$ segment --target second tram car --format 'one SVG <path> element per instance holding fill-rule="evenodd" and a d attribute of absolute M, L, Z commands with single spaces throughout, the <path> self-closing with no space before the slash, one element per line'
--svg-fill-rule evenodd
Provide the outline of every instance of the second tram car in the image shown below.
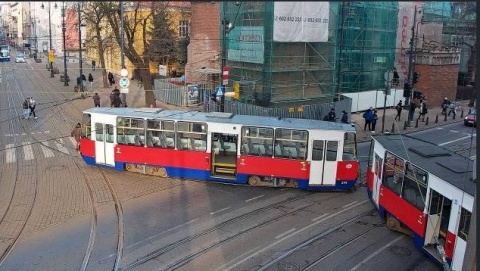
<path fill-rule="evenodd" d="M 10 60 L 10 49 L 9 45 L 5 44 L 1 44 L 0 47 L 0 62 L 9 62 Z"/>
<path fill-rule="evenodd" d="M 409 136 L 392 134 L 375 136 L 372 139 L 367 175 L 367 187 L 368 194 L 381 216 L 386 219 L 388 227 L 413 236 L 416 246 L 437 262 L 450 270 L 458 271 L 462 269 L 463 260 L 465 255 L 474 201 L 475 185 L 472 179 L 474 162 L 468 159 L 436 145 Z"/>
<path fill-rule="evenodd" d="M 82 129 L 82 137 L 80 143 L 80 151 L 84 161 L 88 164 L 164 177 L 179 177 L 230 183 L 247 184 L 254 186 L 295 187 L 306 190 L 354 190 L 358 174 L 358 163 L 356 151 L 356 131 L 352 125 L 323 121 L 239 115 L 229 113 L 168 110 L 153 108 L 92 108 L 83 112 Z"/>

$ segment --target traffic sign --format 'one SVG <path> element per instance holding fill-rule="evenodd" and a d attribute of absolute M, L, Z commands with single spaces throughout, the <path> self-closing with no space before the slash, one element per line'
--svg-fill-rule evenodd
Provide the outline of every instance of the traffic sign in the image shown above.
<path fill-rule="evenodd" d="M 54 51 L 52 50 L 51 49 L 48 53 L 48 61 L 50 62 L 54 62 Z"/>
<path fill-rule="evenodd" d="M 129 84 L 130 83 L 128 78 L 124 77 L 123 76 L 120 80 L 119 84 L 121 88 L 128 88 Z"/>
<path fill-rule="evenodd" d="M 129 89 L 127 88 L 121 88 L 120 91 L 120 93 L 128 94 L 129 93 Z"/>

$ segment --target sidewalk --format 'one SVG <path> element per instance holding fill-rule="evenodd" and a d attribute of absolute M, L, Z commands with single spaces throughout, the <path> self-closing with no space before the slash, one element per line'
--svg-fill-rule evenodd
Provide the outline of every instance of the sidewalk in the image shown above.
<path fill-rule="evenodd" d="M 459 101 L 462 109 L 458 111 L 454 119 L 452 115 L 447 117 L 445 121 L 445 116 L 441 114 L 442 110 L 441 106 L 433 107 L 429 107 L 427 115 L 425 117 L 425 122 L 419 120 L 417 125 L 417 119 L 419 115 L 419 109 L 416 109 L 414 116 L 414 121 L 409 124 L 411 125 L 405 125 L 405 122 L 408 118 L 408 107 L 402 110 L 400 121 L 396 121 L 395 118 L 397 112 L 394 107 L 385 109 L 385 117 L 384 130 L 392 133 L 399 133 L 406 134 L 434 127 L 442 126 L 450 123 L 463 122 L 463 118 L 467 115 L 469 108 L 468 101 Z M 370 136 L 375 133 L 377 134 L 381 133 L 384 111 L 383 107 L 377 109 L 378 120 L 375 128 L 375 132 L 365 131 L 364 128 L 365 121 L 363 118 L 364 111 L 353 113 L 352 114 L 350 119 L 351 123 L 355 125 L 357 133 L 357 141 L 362 142 L 370 140 Z"/>

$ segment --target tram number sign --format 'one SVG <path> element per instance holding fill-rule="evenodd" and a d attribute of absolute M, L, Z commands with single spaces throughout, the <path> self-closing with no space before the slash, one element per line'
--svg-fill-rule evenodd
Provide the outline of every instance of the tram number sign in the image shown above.
<path fill-rule="evenodd" d="M 128 78 L 124 77 L 122 77 L 119 82 L 120 87 L 123 89 L 128 88 L 128 87 L 130 83 Z"/>

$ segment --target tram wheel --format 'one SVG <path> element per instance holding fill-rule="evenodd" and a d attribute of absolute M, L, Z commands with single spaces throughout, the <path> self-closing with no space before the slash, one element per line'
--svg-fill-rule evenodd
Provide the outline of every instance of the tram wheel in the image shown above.
<path fill-rule="evenodd" d="M 261 181 L 260 177 L 256 176 L 250 176 L 248 180 L 248 184 L 252 186 L 257 186 L 259 185 Z"/>

